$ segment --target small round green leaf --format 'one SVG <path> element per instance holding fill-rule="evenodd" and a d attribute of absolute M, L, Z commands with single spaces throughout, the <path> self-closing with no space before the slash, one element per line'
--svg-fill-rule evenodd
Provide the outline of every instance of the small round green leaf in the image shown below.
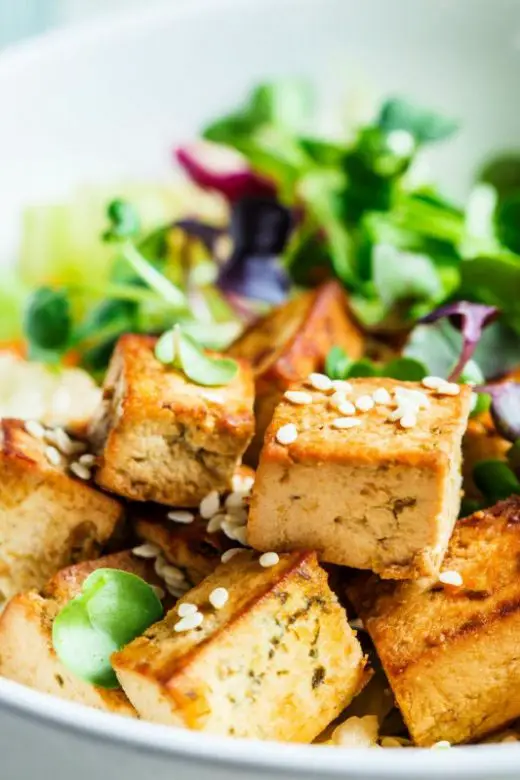
<path fill-rule="evenodd" d="M 473 476 L 475 483 L 478 488 L 491 503 L 494 503 L 507 498 L 514 493 L 520 493 L 520 483 L 506 462 L 497 460 L 486 460 L 476 464 L 473 471 Z"/>
<path fill-rule="evenodd" d="M 403 381 L 413 381 L 417 382 L 422 380 L 428 373 L 426 368 L 423 363 L 416 359 L 403 357 L 404 358 L 397 358 L 387 363 L 381 371 L 381 375 L 387 377 Z"/>
<path fill-rule="evenodd" d="M 342 347 L 338 346 L 333 346 L 328 353 L 325 362 L 325 372 L 328 377 L 334 380 L 340 380 L 345 378 L 352 362 Z"/>
<path fill-rule="evenodd" d="M 217 358 L 205 353 L 192 338 L 181 332 L 179 343 L 179 361 L 183 371 L 189 379 L 197 384 L 205 386 L 219 386 L 229 384 L 237 374 L 238 366 L 235 360 L 228 358 Z"/>
<path fill-rule="evenodd" d="M 107 206 L 107 214 L 110 224 L 109 228 L 105 235 L 106 240 L 119 240 L 132 237 L 138 233 L 140 227 L 139 218 L 136 210 L 133 205 L 128 202 L 121 199 L 115 199 Z"/>
<path fill-rule="evenodd" d="M 72 320 L 68 296 L 63 290 L 57 290 L 46 287 L 41 287 L 33 292 L 28 301 L 24 315 L 24 330 L 31 345 L 47 350 L 60 350 L 66 348 L 69 342 L 72 326 Z"/>
<path fill-rule="evenodd" d="M 173 330 L 168 330 L 162 334 L 156 343 L 155 348 L 155 357 L 162 363 L 166 365 L 173 364 L 176 356 L 176 352 L 174 340 L 174 334 Z"/>
<path fill-rule="evenodd" d="M 347 373 L 347 378 L 365 378 L 379 376 L 380 373 L 376 365 L 368 358 L 363 358 L 351 363 Z"/>

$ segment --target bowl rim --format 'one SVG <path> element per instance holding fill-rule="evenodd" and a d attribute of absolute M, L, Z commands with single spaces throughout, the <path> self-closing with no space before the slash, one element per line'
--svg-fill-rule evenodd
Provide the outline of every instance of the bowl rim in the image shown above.
<path fill-rule="evenodd" d="M 276 770 L 278 776 L 298 773 L 302 778 L 315 777 L 317 772 L 326 777 L 345 777 L 346 769 L 351 776 L 387 779 L 407 778 L 413 780 L 426 774 L 433 780 L 457 773 L 459 779 L 498 776 L 516 778 L 520 744 L 492 744 L 425 751 L 419 748 L 394 751 L 390 760 L 388 750 L 334 748 L 322 746 L 253 741 L 205 734 L 203 740 L 200 733 L 123 717 L 64 700 L 0 677 L 0 711 L 28 719 L 44 727 L 53 727 L 95 742 L 101 741 L 136 751 L 180 758 L 210 765 L 218 764 L 239 769 L 253 768 L 266 774 Z M 251 8 L 252 0 L 177 0 L 173 6 L 170 2 L 148 8 L 106 13 L 79 26 L 56 29 L 22 42 L 7 46 L 0 55 L 0 78 L 13 78 L 18 69 L 35 68 L 41 60 L 58 58 L 69 50 L 81 54 L 81 50 L 106 39 L 123 37 L 173 21 L 199 16 L 203 13 Z M 296 5 L 314 0 L 262 0 L 262 6 Z"/>

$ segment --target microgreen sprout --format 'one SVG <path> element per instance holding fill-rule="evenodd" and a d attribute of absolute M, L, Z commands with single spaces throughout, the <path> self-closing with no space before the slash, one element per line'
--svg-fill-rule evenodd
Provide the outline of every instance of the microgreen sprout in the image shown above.
<path fill-rule="evenodd" d="M 229 384 L 237 374 L 238 365 L 234 359 L 216 356 L 204 351 L 191 336 L 182 330 L 181 326 L 175 325 L 172 330 L 165 332 L 159 339 L 155 348 L 155 355 L 158 360 L 166 365 L 170 365 L 185 374 L 188 379 L 197 384 L 204 386 L 219 386 Z"/>

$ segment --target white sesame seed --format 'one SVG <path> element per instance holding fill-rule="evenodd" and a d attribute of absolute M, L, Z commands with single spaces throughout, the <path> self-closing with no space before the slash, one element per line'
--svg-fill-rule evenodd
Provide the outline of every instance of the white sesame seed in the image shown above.
<path fill-rule="evenodd" d="M 210 593 L 209 597 L 209 601 L 214 608 L 218 610 L 224 607 L 227 602 L 229 598 L 229 594 L 226 588 L 221 587 L 217 587 Z"/>
<path fill-rule="evenodd" d="M 435 390 L 441 386 L 446 383 L 446 380 L 440 377 L 436 376 L 426 376 L 421 380 L 421 384 L 426 388 Z"/>
<path fill-rule="evenodd" d="M 411 389 L 406 387 L 397 387 L 395 390 L 395 394 L 398 405 L 405 405 L 411 407 L 415 410 L 426 409 L 430 406 L 430 400 L 426 394 L 420 391 Z"/>
<path fill-rule="evenodd" d="M 435 743 L 431 746 L 431 749 L 444 749 L 449 748 L 451 747 L 451 743 L 446 740 L 442 740 Z"/>
<path fill-rule="evenodd" d="M 56 436 L 56 443 L 60 451 L 64 454 L 68 455 L 72 455 L 74 451 L 73 443 L 63 428 L 57 428 L 55 432 Z"/>
<path fill-rule="evenodd" d="M 162 566 L 161 575 L 164 579 L 168 585 L 177 586 L 184 583 L 186 579 L 184 573 L 178 568 L 169 564 Z"/>
<path fill-rule="evenodd" d="M 166 593 L 163 588 L 157 585 L 151 585 L 152 589 L 159 600 L 161 600 L 165 598 Z"/>
<path fill-rule="evenodd" d="M 340 404 L 345 402 L 346 398 L 346 394 L 338 389 L 331 395 L 329 399 L 329 403 L 334 407 Z"/>
<path fill-rule="evenodd" d="M 411 428 L 417 426 L 417 416 L 414 412 L 410 411 L 405 411 L 403 415 L 400 418 L 400 423 L 401 427 L 406 428 Z"/>
<path fill-rule="evenodd" d="M 87 448 L 87 444 L 85 442 L 69 439 L 68 450 L 66 454 L 71 455 L 82 455 L 86 453 Z M 94 459 L 95 461 L 95 456 L 92 456 Z"/>
<path fill-rule="evenodd" d="M 358 618 L 349 621 L 349 623 L 350 627 L 354 630 L 364 630 L 364 624 L 362 620 Z"/>
<path fill-rule="evenodd" d="M 247 512 L 233 512 L 235 513 L 225 515 L 225 522 L 233 526 L 240 526 L 244 525 L 247 521 Z"/>
<path fill-rule="evenodd" d="M 186 582 L 179 586 L 175 585 L 167 585 L 167 589 L 170 594 L 174 597 L 178 599 L 185 595 L 192 587 Z"/>
<path fill-rule="evenodd" d="M 200 515 L 205 519 L 210 519 L 213 515 L 217 514 L 220 508 L 220 499 L 219 495 L 217 491 L 213 490 L 201 501 L 199 508 Z"/>
<path fill-rule="evenodd" d="M 212 534 L 217 532 L 221 530 L 222 523 L 227 519 L 227 514 L 220 513 L 215 515 L 208 521 L 206 529 L 208 533 Z"/>
<path fill-rule="evenodd" d="M 239 491 L 232 491 L 227 497 L 225 501 L 225 505 L 228 510 L 237 509 L 243 508 L 244 504 L 244 499 L 248 497 L 249 493 L 247 491 L 246 493 Z"/>
<path fill-rule="evenodd" d="M 269 568 L 274 566 L 278 564 L 280 559 L 278 554 L 275 552 L 266 552 L 260 556 L 259 561 L 260 566 L 264 568 Z"/>
<path fill-rule="evenodd" d="M 183 602 L 177 606 L 177 612 L 181 618 L 198 613 L 198 608 L 195 604 L 188 602 Z"/>
<path fill-rule="evenodd" d="M 61 456 L 57 448 L 53 446 L 47 446 L 45 449 L 45 455 L 47 459 L 52 465 L 56 466 L 60 465 L 61 461 Z"/>
<path fill-rule="evenodd" d="M 160 552 L 160 548 L 156 545 L 152 543 L 144 543 L 141 545 L 133 548 L 132 552 L 135 556 L 148 559 L 149 558 L 154 558 L 158 556 Z"/>
<path fill-rule="evenodd" d="M 221 563 L 227 563 L 239 553 L 244 552 L 244 548 L 230 548 L 222 554 L 221 559 Z"/>
<path fill-rule="evenodd" d="M 332 380 L 332 387 L 337 391 L 344 394 L 352 393 L 352 385 L 346 380 Z"/>
<path fill-rule="evenodd" d="M 291 423 L 285 425 L 278 429 L 276 433 L 276 439 L 278 443 L 284 445 L 288 445 L 296 441 L 298 437 L 298 431 L 295 425 Z"/>
<path fill-rule="evenodd" d="M 342 416 L 356 415 L 356 409 L 354 405 L 349 401 L 346 400 L 336 406 L 337 410 Z"/>
<path fill-rule="evenodd" d="M 78 458 L 80 464 L 91 467 L 95 464 L 96 456 L 93 454 L 89 453 L 85 453 L 85 454 L 80 455 L 79 460 Z"/>
<path fill-rule="evenodd" d="M 158 576 L 162 578 L 164 569 L 168 564 L 166 560 L 160 552 L 159 552 L 155 560 L 154 564 L 154 568 L 155 572 Z"/>
<path fill-rule="evenodd" d="M 437 395 L 455 396 L 460 393 L 460 384 L 450 382 L 446 382 L 437 388 Z"/>
<path fill-rule="evenodd" d="M 297 405 L 303 405 L 312 403 L 313 397 L 310 393 L 303 391 L 293 391 L 289 390 L 284 393 L 284 397 L 291 403 Z"/>
<path fill-rule="evenodd" d="M 43 439 L 45 435 L 45 429 L 43 425 L 35 420 L 28 420 L 24 422 L 24 427 L 27 433 L 28 433 L 35 438 L 39 439 Z"/>
<path fill-rule="evenodd" d="M 331 423 L 331 426 L 336 429 L 341 430 L 349 429 L 357 426 L 361 425 L 361 420 L 355 418 L 349 417 L 342 417 L 334 419 Z"/>
<path fill-rule="evenodd" d="M 240 542 L 242 544 L 247 545 L 247 528 L 244 526 L 237 526 L 231 523 L 227 519 L 221 523 L 221 528 L 225 535 L 231 540 Z"/>
<path fill-rule="evenodd" d="M 440 573 L 438 578 L 441 583 L 458 587 L 462 586 L 463 582 L 462 577 L 459 572 L 452 570 L 447 570 Z"/>
<path fill-rule="evenodd" d="M 204 619 L 203 613 L 197 612 L 186 616 L 180 619 L 174 626 L 174 631 L 178 633 L 195 629 L 201 625 Z"/>
<path fill-rule="evenodd" d="M 311 373 L 307 380 L 312 387 L 317 390 L 325 392 L 330 391 L 333 387 L 332 381 L 329 377 L 324 374 L 318 373 Z"/>
<path fill-rule="evenodd" d="M 173 510 L 167 513 L 167 518 L 172 521 L 177 523 L 184 524 L 191 524 L 194 520 L 194 515 L 192 512 L 185 510 Z"/>
<path fill-rule="evenodd" d="M 92 475 L 90 469 L 86 466 L 78 462 L 72 462 L 69 467 L 72 474 L 85 481 L 91 479 Z"/>
<path fill-rule="evenodd" d="M 239 474 L 235 474 L 232 478 L 232 485 L 233 491 L 242 492 L 250 492 L 253 486 L 254 482 L 254 476 L 247 476 Z"/>
<path fill-rule="evenodd" d="M 357 409 L 363 412 L 369 411 L 374 408 L 375 403 L 372 397 L 368 395 L 362 395 L 355 401 L 355 405 Z"/>
<path fill-rule="evenodd" d="M 385 388 L 381 387 L 376 390 L 372 395 L 372 397 L 375 403 L 378 404 L 386 405 L 391 403 L 391 397 L 389 392 Z"/>

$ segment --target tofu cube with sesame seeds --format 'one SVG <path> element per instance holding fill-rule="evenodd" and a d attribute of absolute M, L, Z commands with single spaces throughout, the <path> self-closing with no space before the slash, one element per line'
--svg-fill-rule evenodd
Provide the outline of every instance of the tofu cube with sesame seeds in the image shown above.
<path fill-rule="evenodd" d="M 153 585 L 160 585 L 160 580 L 154 572 L 153 561 L 134 556 L 129 550 L 71 566 L 59 572 L 43 587 L 42 591 L 32 590 L 19 594 L 9 601 L 0 618 L 0 675 L 43 692 L 99 709 L 131 717 L 136 717 L 135 710 L 121 690 L 111 690 L 91 685 L 72 674 L 59 660 L 52 646 L 52 622 L 61 608 L 71 599 L 79 594 L 84 580 L 94 571 L 100 568 L 114 568 L 135 574 Z"/>
<path fill-rule="evenodd" d="M 438 579 L 395 584 L 369 575 L 358 575 L 347 588 L 347 594 L 357 610 L 374 644 L 406 724 L 415 743 L 423 747 L 446 741 L 453 744 L 477 741 L 520 717 L 520 661 L 518 649 L 520 630 L 520 582 L 518 576 L 518 562 L 520 558 L 520 496 L 516 496 L 457 522 Z"/>
<path fill-rule="evenodd" d="M 237 529 L 245 529 L 247 515 L 245 506 L 254 480 L 254 472 L 246 466 L 239 466 L 232 480 L 233 491 L 217 496 L 217 511 L 211 517 L 203 517 L 199 511 L 175 510 L 152 504 L 132 504 L 129 509 L 130 518 L 137 537 L 143 541 L 157 546 L 166 562 L 182 571 L 189 586 L 194 586 L 215 570 L 225 552 L 237 546 Z"/>
<path fill-rule="evenodd" d="M 121 337 L 114 352 L 104 384 L 102 403 L 92 422 L 89 436 L 100 458 L 94 479 L 104 488 L 136 501 L 152 501 L 173 506 L 196 507 L 211 490 L 222 491 L 229 488 L 234 471 L 252 437 L 254 428 L 252 375 L 249 366 L 240 361 L 237 375 L 228 385 L 217 387 L 204 387 L 193 383 L 182 373 L 160 362 L 154 355 L 155 337 L 128 334 Z"/>
<path fill-rule="evenodd" d="M 370 378 L 335 384 L 327 391 L 312 390 L 312 403 L 296 405 L 286 398 L 279 404 L 267 433 L 252 493 L 248 525 L 248 543 L 257 550 L 315 549 L 322 561 L 350 567 L 375 571 L 383 577 L 401 579 L 422 577 L 436 572 L 439 568 L 459 510 L 461 479 L 461 441 L 469 413 L 471 390 L 459 385 L 457 395 L 446 395 L 418 384 L 380 378 Z M 313 377 L 295 390 L 310 389 L 316 384 Z"/>
<path fill-rule="evenodd" d="M 113 666 L 125 692 L 141 717 L 145 720 L 223 735 L 295 742 L 310 742 L 341 712 L 363 685 L 366 674 L 363 652 L 343 609 L 328 586 L 326 575 L 312 552 L 299 552 L 279 556 L 279 562 L 261 567 L 258 554 L 244 550 L 219 567 L 199 585 L 187 594 L 165 618 L 112 657 Z"/>
<path fill-rule="evenodd" d="M 328 281 L 314 290 L 302 294 L 277 308 L 250 326 L 228 350 L 232 356 L 246 359 L 252 364 L 255 377 L 256 396 L 255 403 L 256 427 L 255 437 L 246 455 L 246 462 L 256 465 L 266 430 L 272 418 L 274 410 L 284 393 L 293 383 L 301 381 L 312 372 L 323 371 L 326 356 L 333 346 L 341 346 L 351 358 L 355 359 L 363 355 L 364 337 L 349 311 L 344 290 L 337 282 Z"/>
<path fill-rule="evenodd" d="M 3 418 L 0 422 L 0 603 L 18 592 L 34 587 L 41 587 L 50 576 L 63 567 L 72 563 L 96 557 L 118 529 L 123 517 L 123 505 L 113 497 L 103 493 L 91 482 L 75 476 L 69 469 L 77 460 L 72 441 L 60 429 L 50 430 L 17 420 Z"/>

